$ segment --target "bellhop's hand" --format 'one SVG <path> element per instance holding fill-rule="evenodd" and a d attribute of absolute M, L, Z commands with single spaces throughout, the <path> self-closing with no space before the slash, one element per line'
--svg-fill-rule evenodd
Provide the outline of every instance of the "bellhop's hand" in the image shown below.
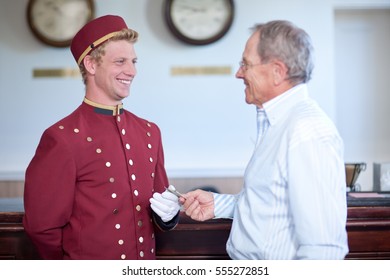
<path fill-rule="evenodd" d="M 178 197 L 174 194 L 167 190 L 162 193 L 154 193 L 152 198 L 150 198 L 151 207 L 156 214 L 159 215 L 162 220 L 162 221 L 167 222 L 173 219 L 177 214 L 181 207 Z"/>

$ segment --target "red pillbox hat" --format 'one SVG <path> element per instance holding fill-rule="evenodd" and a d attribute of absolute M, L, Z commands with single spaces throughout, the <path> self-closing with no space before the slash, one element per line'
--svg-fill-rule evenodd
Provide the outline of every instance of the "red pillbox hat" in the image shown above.
<path fill-rule="evenodd" d="M 92 50 L 106 41 L 117 33 L 124 28 L 128 28 L 125 22 L 121 17 L 112 15 L 107 15 L 92 20 L 79 30 L 72 40 L 70 49 L 78 65 L 82 62 L 85 56 L 89 54 Z"/>

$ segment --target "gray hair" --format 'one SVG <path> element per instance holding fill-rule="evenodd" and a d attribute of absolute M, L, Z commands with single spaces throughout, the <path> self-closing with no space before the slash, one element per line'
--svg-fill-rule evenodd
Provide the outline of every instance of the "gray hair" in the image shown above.
<path fill-rule="evenodd" d="M 304 30 L 297 27 L 289 21 L 275 20 L 267 23 L 255 25 L 252 29 L 253 32 L 260 31 L 260 41 L 258 47 L 258 53 L 264 64 L 274 59 L 282 61 L 288 67 L 288 79 L 294 84 L 304 83 L 308 82 L 311 78 L 312 71 L 314 67 L 313 57 L 312 53 L 313 49 L 309 35 Z"/>

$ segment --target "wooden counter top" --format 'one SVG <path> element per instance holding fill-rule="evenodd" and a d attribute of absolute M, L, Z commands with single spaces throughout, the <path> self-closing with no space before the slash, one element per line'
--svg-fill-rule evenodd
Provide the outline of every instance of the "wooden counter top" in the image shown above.
<path fill-rule="evenodd" d="M 368 194 L 364 197 L 350 193 L 347 198 L 348 212 L 347 229 L 350 252 L 346 259 L 390 259 L 390 199 L 389 194 L 379 197 Z M 182 212 L 180 222 L 174 230 L 167 232 L 156 232 L 157 245 L 156 252 L 158 259 L 229 259 L 225 249 L 231 226 L 231 220 L 225 219 L 218 219 L 205 222 L 197 222 L 192 220 Z M 24 213 L 22 198 L 0 198 L 0 259 L 38 259 L 39 257 L 24 231 L 22 220 Z"/>

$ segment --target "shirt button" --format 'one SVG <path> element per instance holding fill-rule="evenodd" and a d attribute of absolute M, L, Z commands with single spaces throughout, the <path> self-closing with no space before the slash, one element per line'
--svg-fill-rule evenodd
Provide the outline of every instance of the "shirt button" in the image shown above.
<path fill-rule="evenodd" d="M 150 149 L 153 147 L 151 146 L 153 145 L 149 144 L 146 146 Z"/>
<path fill-rule="evenodd" d="M 137 223 L 139 227 L 142 227 L 143 224 L 142 221 L 138 221 L 138 223 Z"/>
<path fill-rule="evenodd" d="M 126 130 L 124 129 L 121 130 L 122 135 L 125 135 L 126 134 Z"/>
<path fill-rule="evenodd" d="M 114 198 L 118 197 L 117 196 L 117 194 L 116 193 L 112 193 L 111 197 Z"/>
<path fill-rule="evenodd" d="M 111 163 L 110 162 L 106 162 L 105 166 L 106 164 L 106 167 L 110 167 L 111 165 Z"/>
<path fill-rule="evenodd" d="M 136 196 L 140 195 L 139 194 L 138 190 L 134 190 L 134 195 Z"/>
<path fill-rule="evenodd" d="M 134 181 L 136 178 L 135 174 L 132 174 L 131 177 L 132 180 Z"/>
<path fill-rule="evenodd" d="M 116 180 L 112 177 L 110 179 L 109 177 L 109 182 L 112 183 Z"/>
<path fill-rule="evenodd" d="M 129 163 L 132 167 L 133 165 L 134 164 L 132 159 L 131 160 L 130 158 Z"/>
<path fill-rule="evenodd" d="M 137 204 L 136 209 L 138 212 L 141 210 L 141 206 L 139 205 L 138 206 Z"/>
<path fill-rule="evenodd" d="M 121 259 L 124 259 L 122 260 L 126 259 L 126 255 L 124 254 L 122 254 L 121 257 Z"/>
<path fill-rule="evenodd" d="M 142 257 L 144 257 L 144 252 L 142 251 L 140 251 L 140 257 L 144 258 Z"/>
<path fill-rule="evenodd" d="M 130 150 L 130 144 L 127 143 L 126 145 L 126 149 L 129 150 Z"/>
<path fill-rule="evenodd" d="M 120 245 L 123 245 L 124 243 L 124 241 L 122 239 L 118 241 L 119 246 Z"/>
<path fill-rule="evenodd" d="M 142 243 L 143 243 L 144 239 L 143 237 L 139 237 L 139 242 Z"/>
<path fill-rule="evenodd" d="M 115 227 L 116 229 L 120 229 L 121 225 L 120 227 L 120 224 L 116 224 Z"/>
<path fill-rule="evenodd" d="M 113 212 L 113 214 L 116 214 L 120 211 L 118 209 L 114 209 Z"/>

